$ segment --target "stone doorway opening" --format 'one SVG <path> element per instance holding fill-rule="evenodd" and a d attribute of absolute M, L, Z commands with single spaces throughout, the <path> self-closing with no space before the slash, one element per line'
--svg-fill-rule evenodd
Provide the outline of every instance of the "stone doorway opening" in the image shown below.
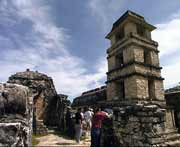
<path fill-rule="evenodd" d="M 36 95 L 35 95 L 33 99 L 34 107 L 34 113 L 36 120 L 43 120 L 44 116 L 44 114 L 45 102 L 43 96 L 44 98 L 42 91 L 41 91 Z"/>

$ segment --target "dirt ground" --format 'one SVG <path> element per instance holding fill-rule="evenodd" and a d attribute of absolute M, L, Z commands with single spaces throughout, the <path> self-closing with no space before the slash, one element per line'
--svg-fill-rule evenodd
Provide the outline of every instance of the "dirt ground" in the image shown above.
<path fill-rule="evenodd" d="M 80 144 L 77 144 L 75 141 L 75 140 L 68 139 L 52 133 L 49 134 L 45 136 L 39 137 L 37 137 L 37 140 L 39 140 L 39 143 L 35 146 L 52 146 L 67 147 L 90 147 L 90 137 L 86 137 L 86 139 L 83 139 Z"/>

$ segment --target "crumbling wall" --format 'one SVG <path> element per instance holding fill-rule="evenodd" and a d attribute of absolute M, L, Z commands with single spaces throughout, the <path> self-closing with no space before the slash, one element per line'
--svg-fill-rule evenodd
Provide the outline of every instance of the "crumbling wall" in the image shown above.
<path fill-rule="evenodd" d="M 63 100 L 65 96 L 67 100 L 67 95 L 58 95 L 55 88 L 52 78 L 44 74 L 37 71 L 31 71 L 28 69 L 24 72 L 19 72 L 9 77 L 8 83 L 14 83 L 26 86 L 30 89 L 30 94 L 33 98 L 34 113 L 37 123 L 35 124 L 44 124 L 48 126 L 59 127 L 64 127 L 60 125 L 64 118 L 64 113 L 66 109 L 66 100 Z M 42 125 L 41 125 L 41 127 L 47 127 Z M 38 125 L 37 128 L 38 130 Z"/>
<path fill-rule="evenodd" d="M 47 76 L 47 75 L 37 72 L 31 71 L 28 68 L 27 71 L 23 72 L 16 73 L 16 74 L 9 77 L 8 83 L 13 83 L 23 85 L 28 87 L 30 91 L 30 94 L 33 98 L 33 102 L 36 107 L 36 119 L 39 120 L 45 120 L 43 121 L 47 124 L 52 122 L 51 120 L 50 122 L 47 116 L 47 113 L 51 113 L 46 111 L 48 110 L 49 104 L 53 98 L 53 97 L 57 95 L 53 82 L 52 78 Z M 54 108 L 55 110 L 55 107 Z"/>
<path fill-rule="evenodd" d="M 55 95 L 57 96 L 54 96 L 49 104 L 49 108 L 48 106 L 47 111 L 48 112 L 50 113 L 47 113 L 47 116 L 49 120 L 50 121 L 52 122 L 48 124 L 51 126 L 56 126 L 61 129 L 63 130 L 65 126 L 64 127 L 64 122 L 67 105 L 68 106 L 70 105 L 68 100 L 64 99 L 59 95 Z"/>
<path fill-rule="evenodd" d="M 111 146 L 115 147 L 128 146 L 146 146 L 163 145 L 168 146 L 171 140 L 171 142 L 177 139 L 179 136 L 174 128 L 174 124 L 168 124 L 172 122 L 173 116 L 168 114 L 172 111 L 170 110 L 164 109 L 164 108 L 158 105 L 154 104 L 133 104 L 131 105 L 114 108 L 114 114 L 113 119 L 112 121 L 108 120 L 105 121 L 103 125 L 101 143 L 101 147 L 106 147 Z"/>
<path fill-rule="evenodd" d="M 29 91 L 27 87 L 15 84 L 9 84 L 5 83 L 7 84 L 0 84 L 0 146 L 22 146 L 22 147 L 31 145 L 32 124 L 32 105 L 31 100 L 29 96 Z"/>

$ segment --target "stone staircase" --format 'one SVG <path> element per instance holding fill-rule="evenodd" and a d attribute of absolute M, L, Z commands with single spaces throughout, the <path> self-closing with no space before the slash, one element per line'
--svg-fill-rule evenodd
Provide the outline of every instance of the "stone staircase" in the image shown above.
<path fill-rule="evenodd" d="M 48 128 L 44 125 L 43 120 L 37 120 L 36 125 L 37 129 L 36 127 L 37 131 L 36 129 L 36 134 L 41 135 L 47 135 L 48 133 Z"/>
<path fill-rule="evenodd" d="M 176 133 L 172 133 L 167 135 L 167 142 L 165 144 L 168 146 L 179 146 L 180 144 L 180 133 L 179 135 L 176 131 Z"/>
<path fill-rule="evenodd" d="M 169 131 L 166 133 L 163 134 L 166 135 L 166 141 L 164 142 L 161 143 L 163 144 L 157 144 L 160 146 L 179 146 L 180 144 L 180 134 L 177 133 L 177 130 L 171 130 L 173 131 Z"/>

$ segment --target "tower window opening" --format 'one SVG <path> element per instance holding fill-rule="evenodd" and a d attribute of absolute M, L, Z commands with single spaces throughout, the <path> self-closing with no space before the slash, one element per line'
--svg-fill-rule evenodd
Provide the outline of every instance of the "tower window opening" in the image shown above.
<path fill-rule="evenodd" d="M 150 99 L 154 99 L 155 97 L 155 92 L 154 85 L 154 81 L 152 80 L 148 80 L 148 89 L 149 97 Z"/>
<path fill-rule="evenodd" d="M 145 28 L 141 25 L 137 25 L 137 34 L 138 34 L 143 37 L 146 37 Z"/>
<path fill-rule="evenodd" d="M 123 59 L 123 53 L 121 53 L 117 55 L 116 58 L 116 67 L 118 68 L 119 67 L 123 67 L 124 64 Z"/>
<path fill-rule="evenodd" d="M 121 28 L 117 34 L 116 37 L 116 41 L 118 41 L 124 38 L 124 28 Z"/>
<path fill-rule="evenodd" d="M 125 94 L 124 81 L 120 81 L 119 83 L 119 80 L 116 84 L 117 86 L 115 87 L 117 87 L 116 91 L 117 95 L 120 99 L 124 99 L 125 98 Z"/>
<path fill-rule="evenodd" d="M 144 63 L 147 64 L 151 64 L 151 60 L 150 51 L 149 51 L 145 49 L 144 52 Z"/>

